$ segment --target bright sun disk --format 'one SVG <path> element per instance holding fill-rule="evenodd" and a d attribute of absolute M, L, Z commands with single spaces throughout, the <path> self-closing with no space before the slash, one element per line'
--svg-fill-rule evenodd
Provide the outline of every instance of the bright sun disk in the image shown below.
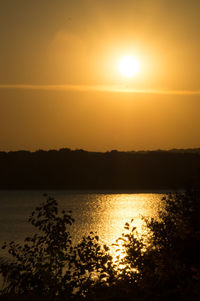
<path fill-rule="evenodd" d="M 118 66 L 119 68 L 120 73 L 125 77 L 131 77 L 135 75 L 139 72 L 140 68 L 140 64 L 138 60 L 134 57 L 130 56 L 124 56 L 120 61 Z"/>

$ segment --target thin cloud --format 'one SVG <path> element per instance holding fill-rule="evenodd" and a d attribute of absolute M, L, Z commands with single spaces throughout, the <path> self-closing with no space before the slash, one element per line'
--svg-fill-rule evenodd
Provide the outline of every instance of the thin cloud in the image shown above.
<path fill-rule="evenodd" d="M 0 89 L 6 89 L 27 90 L 37 90 L 58 91 L 81 91 L 83 92 L 92 91 L 120 93 L 146 94 L 151 94 L 172 95 L 200 95 L 200 90 L 170 90 L 148 89 L 134 89 L 126 87 L 114 86 L 89 85 L 36 85 L 16 84 L 7 84 L 3 85 L 0 85 Z"/>

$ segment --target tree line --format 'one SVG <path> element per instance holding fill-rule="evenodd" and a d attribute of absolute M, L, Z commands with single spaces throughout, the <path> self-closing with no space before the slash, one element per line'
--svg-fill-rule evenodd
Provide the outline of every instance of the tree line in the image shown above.
<path fill-rule="evenodd" d="M 127 152 L 122 152 L 114 150 L 109 152 L 90 152 L 82 150 L 72 150 L 65 148 L 58 150 L 50 150 L 48 151 L 40 150 L 33 152 L 26 151 L 0 152 L 0 189 L 119 189 L 129 190 L 154 189 L 180 189 L 185 188 L 188 183 L 199 183 L 200 175 L 200 149 L 183 150 L 161 151 Z"/>

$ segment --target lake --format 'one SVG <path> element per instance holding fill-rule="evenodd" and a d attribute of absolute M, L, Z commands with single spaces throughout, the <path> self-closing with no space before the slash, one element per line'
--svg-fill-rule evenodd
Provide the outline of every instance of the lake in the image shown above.
<path fill-rule="evenodd" d="M 74 242 L 78 242 L 83 235 L 87 234 L 91 231 L 97 232 L 101 242 L 111 245 L 122 234 L 123 230 L 124 224 L 134 218 L 134 223 L 139 233 L 143 232 L 143 225 L 142 216 L 149 217 L 157 217 L 158 210 L 162 205 L 161 200 L 165 193 L 129 193 L 115 192 L 93 191 L 41 191 L 0 191 L 0 243 L 11 240 L 18 241 L 23 241 L 24 238 L 34 232 L 34 227 L 27 222 L 29 216 L 35 207 L 47 199 L 42 195 L 45 193 L 56 198 L 59 204 L 59 209 L 72 210 L 72 215 L 75 219 L 75 223 L 71 228 L 72 237 Z"/>

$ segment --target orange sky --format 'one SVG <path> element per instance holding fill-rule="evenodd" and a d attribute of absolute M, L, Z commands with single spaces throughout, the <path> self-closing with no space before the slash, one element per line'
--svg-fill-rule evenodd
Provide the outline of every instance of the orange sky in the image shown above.
<path fill-rule="evenodd" d="M 186 148 L 200 146 L 200 82 L 199 54 L 200 50 L 200 2 L 196 0 L 187 1 L 181 0 L 143 0 L 139 1 L 87 0 L 82 1 L 24 0 L 0 0 L 0 150 L 31 149 L 29 150 L 67 147 L 103 151 L 114 149 L 120 150 Z M 141 66 L 140 73 L 129 79 L 124 78 L 118 71 L 118 62 L 125 55 L 133 55 L 139 59 Z"/>

